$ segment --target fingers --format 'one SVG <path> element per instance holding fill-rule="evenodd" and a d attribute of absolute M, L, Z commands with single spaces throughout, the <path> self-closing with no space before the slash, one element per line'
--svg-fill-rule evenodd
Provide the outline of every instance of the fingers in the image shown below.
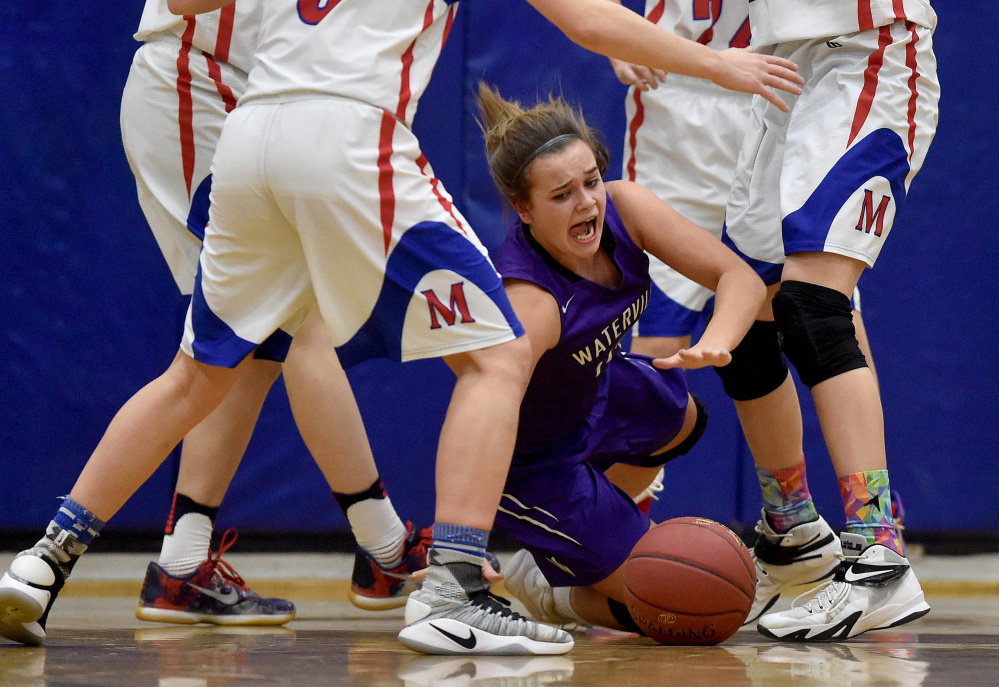
<path fill-rule="evenodd" d="M 731 362 L 731 354 L 728 350 L 698 349 L 696 346 L 690 349 L 682 349 L 672 356 L 665 358 L 658 358 L 653 360 L 653 366 L 659 369 L 669 369 L 679 367 L 685 369 L 696 369 L 708 366 L 723 366 Z"/>

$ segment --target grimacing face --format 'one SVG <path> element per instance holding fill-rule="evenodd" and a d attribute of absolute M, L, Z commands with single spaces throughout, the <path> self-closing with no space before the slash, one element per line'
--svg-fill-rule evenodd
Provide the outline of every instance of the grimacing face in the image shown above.
<path fill-rule="evenodd" d="M 556 152 L 544 154 L 532 162 L 525 171 L 529 185 L 528 201 L 513 204 L 522 221 L 530 226 L 533 237 L 561 264 L 572 271 L 593 258 L 599 249 L 606 205 L 606 194 L 594 154 L 583 140 L 573 140 L 564 148 Z"/>

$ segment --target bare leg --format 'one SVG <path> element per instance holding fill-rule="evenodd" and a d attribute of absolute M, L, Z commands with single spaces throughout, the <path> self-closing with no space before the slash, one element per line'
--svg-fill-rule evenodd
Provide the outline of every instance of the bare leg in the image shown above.
<path fill-rule="evenodd" d="M 875 377 L 870 368 L 860 368 L 835 376 L 814 386 L 812 392 L 821 426 L 837 476 L 872 470 L 886 469 L 886 460 L 884 438 L 883 411 Z M 803 253 L 789 256 L 783 272 L 783 279 L 808 282 L 835 289 L 850 297 L 865 266 L 859 261 L 829 253 Z"/>
<path fill-rule="evenodd" d="M 141 389 L 119 410 L 80 475 L 70 494 L 72 499 L 105 521 L 112 517 L 135 491 L 147 480 L 184 436 L 219 404 L 245 369 L 246 360 L 234 369 L 216 367 L 197 362 L 179 351 L 170 367 L 160 376 Z"/>
<path fill-rule="evenodd" d="M 657 476 L 662 467 L 642 467 L 618 463 L 610 467 L 605 473 L 612 483 L 616 485 L 633 498 L 643 493 L 650 485 Z M 697 412 L 694 402 L 689 397 L 684 422 L 675 438 L 660 450 L 656 451 L 652 455 L 659 455 L 674 448 L 687 439 L 696 424 Z"/>
<path fill-rule="evenodd" d="M 340 493 L 355 493 L 366 489 L 379 477 L 359 410 L 354 396 L 318 310 L 316 308 L 296 334 L 284 366 L 285 381 L 289 399 L 296 423 L 309 450 L 333 491 Z"/>
<path fill-rule="evenodd" d="M 212 507 L 219 506 L 248 446 L 263 404 L 271 387 L 281 372 L 281 363 L 264 360 L 247 360 L 245 371 L 216 409 L 186 435 L 183 441 L 176 491 L 189 497 L 199 504 Z"/>
<path fill-rule="evenodd" d="M 517 429 L 520 405 L 530 377 L 529 344 L 524 336 L 510 342 L 472 352 L 449 356 L 445 360 L 458 376 L 441 433 L 438 451 L 436 474 L 437 499 L 436 522 L 468 526 L 484 530 L 491 530 L 511 461 Z"/>

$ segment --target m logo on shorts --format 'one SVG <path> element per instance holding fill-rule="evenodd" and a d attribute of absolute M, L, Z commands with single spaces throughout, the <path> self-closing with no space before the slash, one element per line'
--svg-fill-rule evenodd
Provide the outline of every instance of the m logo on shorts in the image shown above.
<path fill-rule="evenodd" d="M 872 226 L 875 226 L 874 235 L 880 237 L 884 228 L 884 221 L 886 210 L 891 199 L 889 196 L 883 196 L 877 209 L 875 211 L 872 191 L 865 189 L 865 196 L 856 228 L 857 231 L 862 231 L 866 233 L 871 233 Z"/>
<path fill-rule="evenodd" d="M 474 323 L 475 319 L 470 315 L 463 288 L 464 282 L 459 282 L 451 285 L 449 306 L 445 306 L 432 289 L 421 292 L 427 300 L 430 311 L 431 329 L 438 329 L 442 326 L 437 315 L 443 318 L 448 326 L 453 326 L 460 314 L 462 323 Z"/>

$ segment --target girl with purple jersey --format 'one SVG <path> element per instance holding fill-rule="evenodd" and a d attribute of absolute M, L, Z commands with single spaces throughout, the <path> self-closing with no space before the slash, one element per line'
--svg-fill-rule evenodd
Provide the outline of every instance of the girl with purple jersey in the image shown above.
<path fill-rule="evenodd" d="M 496 529 L 525 548 L 507 569 L 507 586 L 537 617 L 553 623 L 586 622 L 617 628 L 635 629 L 623 603 L 623 562 L 651 522 L 633 501 L 667 461 L 686 452 L 704 431 L 705 408 L 688 393 L 682 369 L 727 365 L 765 295 L 763 284 L 741 260 L 709 233 L 693 224 L 645 189 L 629 181 L 602 182 L 610 156 L 583 118 L 558 97 L 527 111 L 480 84 L 479 104 L 492 178 L 520 218 L 495 258 L 509 298 L 530 342 L 533 374 L 522 404 L 515 453 L 496 521 Z M 715 313 L 699 343 L 664 360 L 621 354 L 619 343 L 647 306 L 651 281 L 646 250 L 688 277 L 718 293 Z"/>

